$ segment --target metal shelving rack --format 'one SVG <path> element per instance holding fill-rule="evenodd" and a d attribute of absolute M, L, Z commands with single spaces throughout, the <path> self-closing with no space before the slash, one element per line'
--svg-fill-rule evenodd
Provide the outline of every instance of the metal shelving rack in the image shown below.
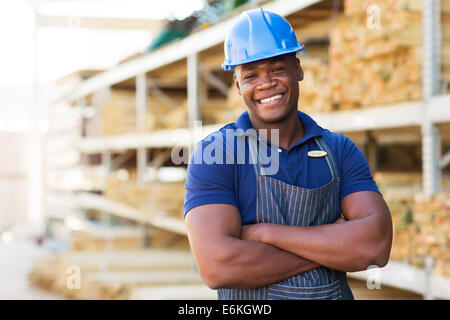
<path fill-rule="evenodd" d="M 101 154 L 105 167 L 111 163 L 111 153 L 131 149 L 137 150 L 137 166 L 138 176 L 142 178 L 148 160 L 146 150 L 151 148 L 172 147 L 195 142 L 194 127 L 196 121 L 200 120 L 200 103 L 198 98 L 200 65 L 199 58 L 200 53 L 223 43 L 226 32 L 238 17 L 233 16 L 206 29 L 145 55 L 136 58 L 88 79 L 67 95 L 59 98 L 70 104 L 77 104 L 80 108 L 84 107 L 84 97 L 102 89 L 132 78 L 136 78 L 136 101 L 139 133 L 110 137 L 87 137 L 80 140 L 77 145 L 79 152 L 87 154 Z M 423 84 L 424 97 L 422 101 L 409 102 L 357 110 L 341 111 L 330 113 L 310 114 L 320 125 L 334 131 L 365 134 L 369 131 L 414 127 L 420 128 L 420 136 L 408 134 L 390 135 L 391 140 L 422 142 L 423 164 L 423 192 L 427 194 L 435 194 L 440 192 L 440 171 L 450 160 L 449 153 L 441 159 L 439 125 L 450 122 L 450 94 L 439 95 L 441 39 L 439 0 L 423 0 L 423 37 L 424 41 Z M 146 99 L 148 87 L 146 73 L 183 59 L 187 61 L 187 87 L 189 118 L 189 129 L 165 130 L 145 134 L 141 121 L 146 111 Z M 427 297 L 450 298 L 449 279 L 435 276 L 402 263 L 391 261 L 384 274 L 383 283 L 404 289 L 422 293 Z M 113 214 L 182 234 L 186 234 L 184 226 L 169 220 L 162 221 L 146 220 L 137 212 L 98 196 L 83 196 L 77 200 L 85 208 L 94 206 Z M 320 0 L 273 0 L 260 5 L 266 9 L 287 16 L 321 2 Z M 220 125 L 203 127 L 203 134 L 200 138 L 218 129 Z M 431 279 L 426 285 L 417 283 L 417 277 Z M 348 274 L 359 279 L 368 279 L 364 273 Z M 414 274 L 412 277 L 399 277 L 398 273 Z"/>

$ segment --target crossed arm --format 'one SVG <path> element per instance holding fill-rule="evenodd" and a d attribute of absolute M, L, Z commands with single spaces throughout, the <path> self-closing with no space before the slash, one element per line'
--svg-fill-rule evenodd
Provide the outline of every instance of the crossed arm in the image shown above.
<path fill-rule="evenodd" d="M 270 245 L 255 241 L 241 239 L 241 217 L 236 207 L 228 204 L 210 204 L 193 208 L 186 216 L 186 222 L 189 240 L 201 277 L 210 288 L 247 288 L 258 287 L 270 284 L 317 267 L 317 264 Z"/>
<path fill-rule="evenodd" d="M 356 271 L 363 270 L 372 265 L 384 266 L 388 262 L 392 239 L 392 224 L 388 207 L 379 193 L 369 191 L 361 191 L 349 195 L 341 201 L 341 209 L 346 220 L 340 223 L 318 226 L 304 227 L 269 224 L 258 224 L 247 226 L 241 226 L 240 214 L 235 206 L 224 204 L 213 204 L 196 207 L 187 214 L 186 221 L 189 239 L 200 273 L 206 284 L 212 288 L 249 288 L 271 284 L 322 265 L 333 269 L 345 271 Z"/>

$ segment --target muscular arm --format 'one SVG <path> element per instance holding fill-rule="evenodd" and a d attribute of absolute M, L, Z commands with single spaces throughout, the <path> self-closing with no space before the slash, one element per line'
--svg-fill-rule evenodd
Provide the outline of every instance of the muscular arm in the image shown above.
<path fill-rule="evenodd" d="M 186 214 L 186 222 L 190 244 L 201 276 L 207 285 L 213 289 L 222 288 L 245 288 L 258 287 L 276 282 L 317 267 L 318 265 L 300 257 L 264 243 L 240 239 L 241 233 L 241 220 L 240 215 L 236 207 L 226 204 L 212 204 L 195 207 Z"/>
<path fill-rule="evenodd" d="M 371 265 L 385 266 L 388 261 L 392 242 L 392 223 L 389 208 L 379 193 L 371 191 L 362 191 L 350 194 L 341 201 L 341 209 L 347 221 L 341 223 L 316 226 L 303 227 L 268 224 L 260 224 L 252 225 L 243 229 L 243 238 L 272 245 L 330 268 L 343 271 L 357 271 L 364 270 Z"/>

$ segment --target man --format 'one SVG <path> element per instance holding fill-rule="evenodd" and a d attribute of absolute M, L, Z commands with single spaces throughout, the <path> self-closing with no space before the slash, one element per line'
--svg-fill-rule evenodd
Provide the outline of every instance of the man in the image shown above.
<path fill-rule="evenodd" d="M 392 225 L 389 210 L 372 178 L 366 159 L 352 141 L 344 136 L 319 127 L 310 117 L 298 110 L 299 83 L 303 78 L 303 72 L 295 53 L 303 50 L 288 22 L 279 15 L 259 9 L 244 12 L 228 34 L 225 43 L 224 70 L 234 70 L 236 87 L 248 109 L 235 122 L 224 127 L 198 144 L 192 156 L 186 181 L 185 218 L 190 242 L 201 276 L 209 287 L 218 289 L 218 299 L 354 299 L 346 280 L 346 272 L 364 270 L 371 265 L 384 266 L 388 261 L 392 239 Z M 212 157 L 219 161 L 193 161 Z"/>

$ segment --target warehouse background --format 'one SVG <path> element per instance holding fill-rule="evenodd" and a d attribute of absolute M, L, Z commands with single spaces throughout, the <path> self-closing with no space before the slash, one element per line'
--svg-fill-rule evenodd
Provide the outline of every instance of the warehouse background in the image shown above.
<path fill-rule="evenodd" d="M 245 109 L 233 87 L 232 75 L 219 69 L 223 59 L 223 39 L 228 28 L 243 10 L 259 6 L 286 16 L 306 50 L 300 57 L 306 79 L 300 83 L 299 109 L 309 114 L 322 126 L 348 135 L 365 154 L 377 182 L 390 207 L 394 224 L 394 241 L 389 264 L 383 268 L 348 274 L 356 299 L 450 299 L 450 254 L 448 249 L 450 234 L 450 0 L 272 0 L 172 1 L 70 0 L 19 0 L 0 3 L 0 31 L 3 45 L 0 54 L 0 143 L 0 193 L 0 299 L 215 299 L 216 294 L 202 283 L 191 255 L 182 216 L 186 165 L 172 162 L 171 153 L 175 147 L 190 147 L 200 138 L 234 120 Z"/>

